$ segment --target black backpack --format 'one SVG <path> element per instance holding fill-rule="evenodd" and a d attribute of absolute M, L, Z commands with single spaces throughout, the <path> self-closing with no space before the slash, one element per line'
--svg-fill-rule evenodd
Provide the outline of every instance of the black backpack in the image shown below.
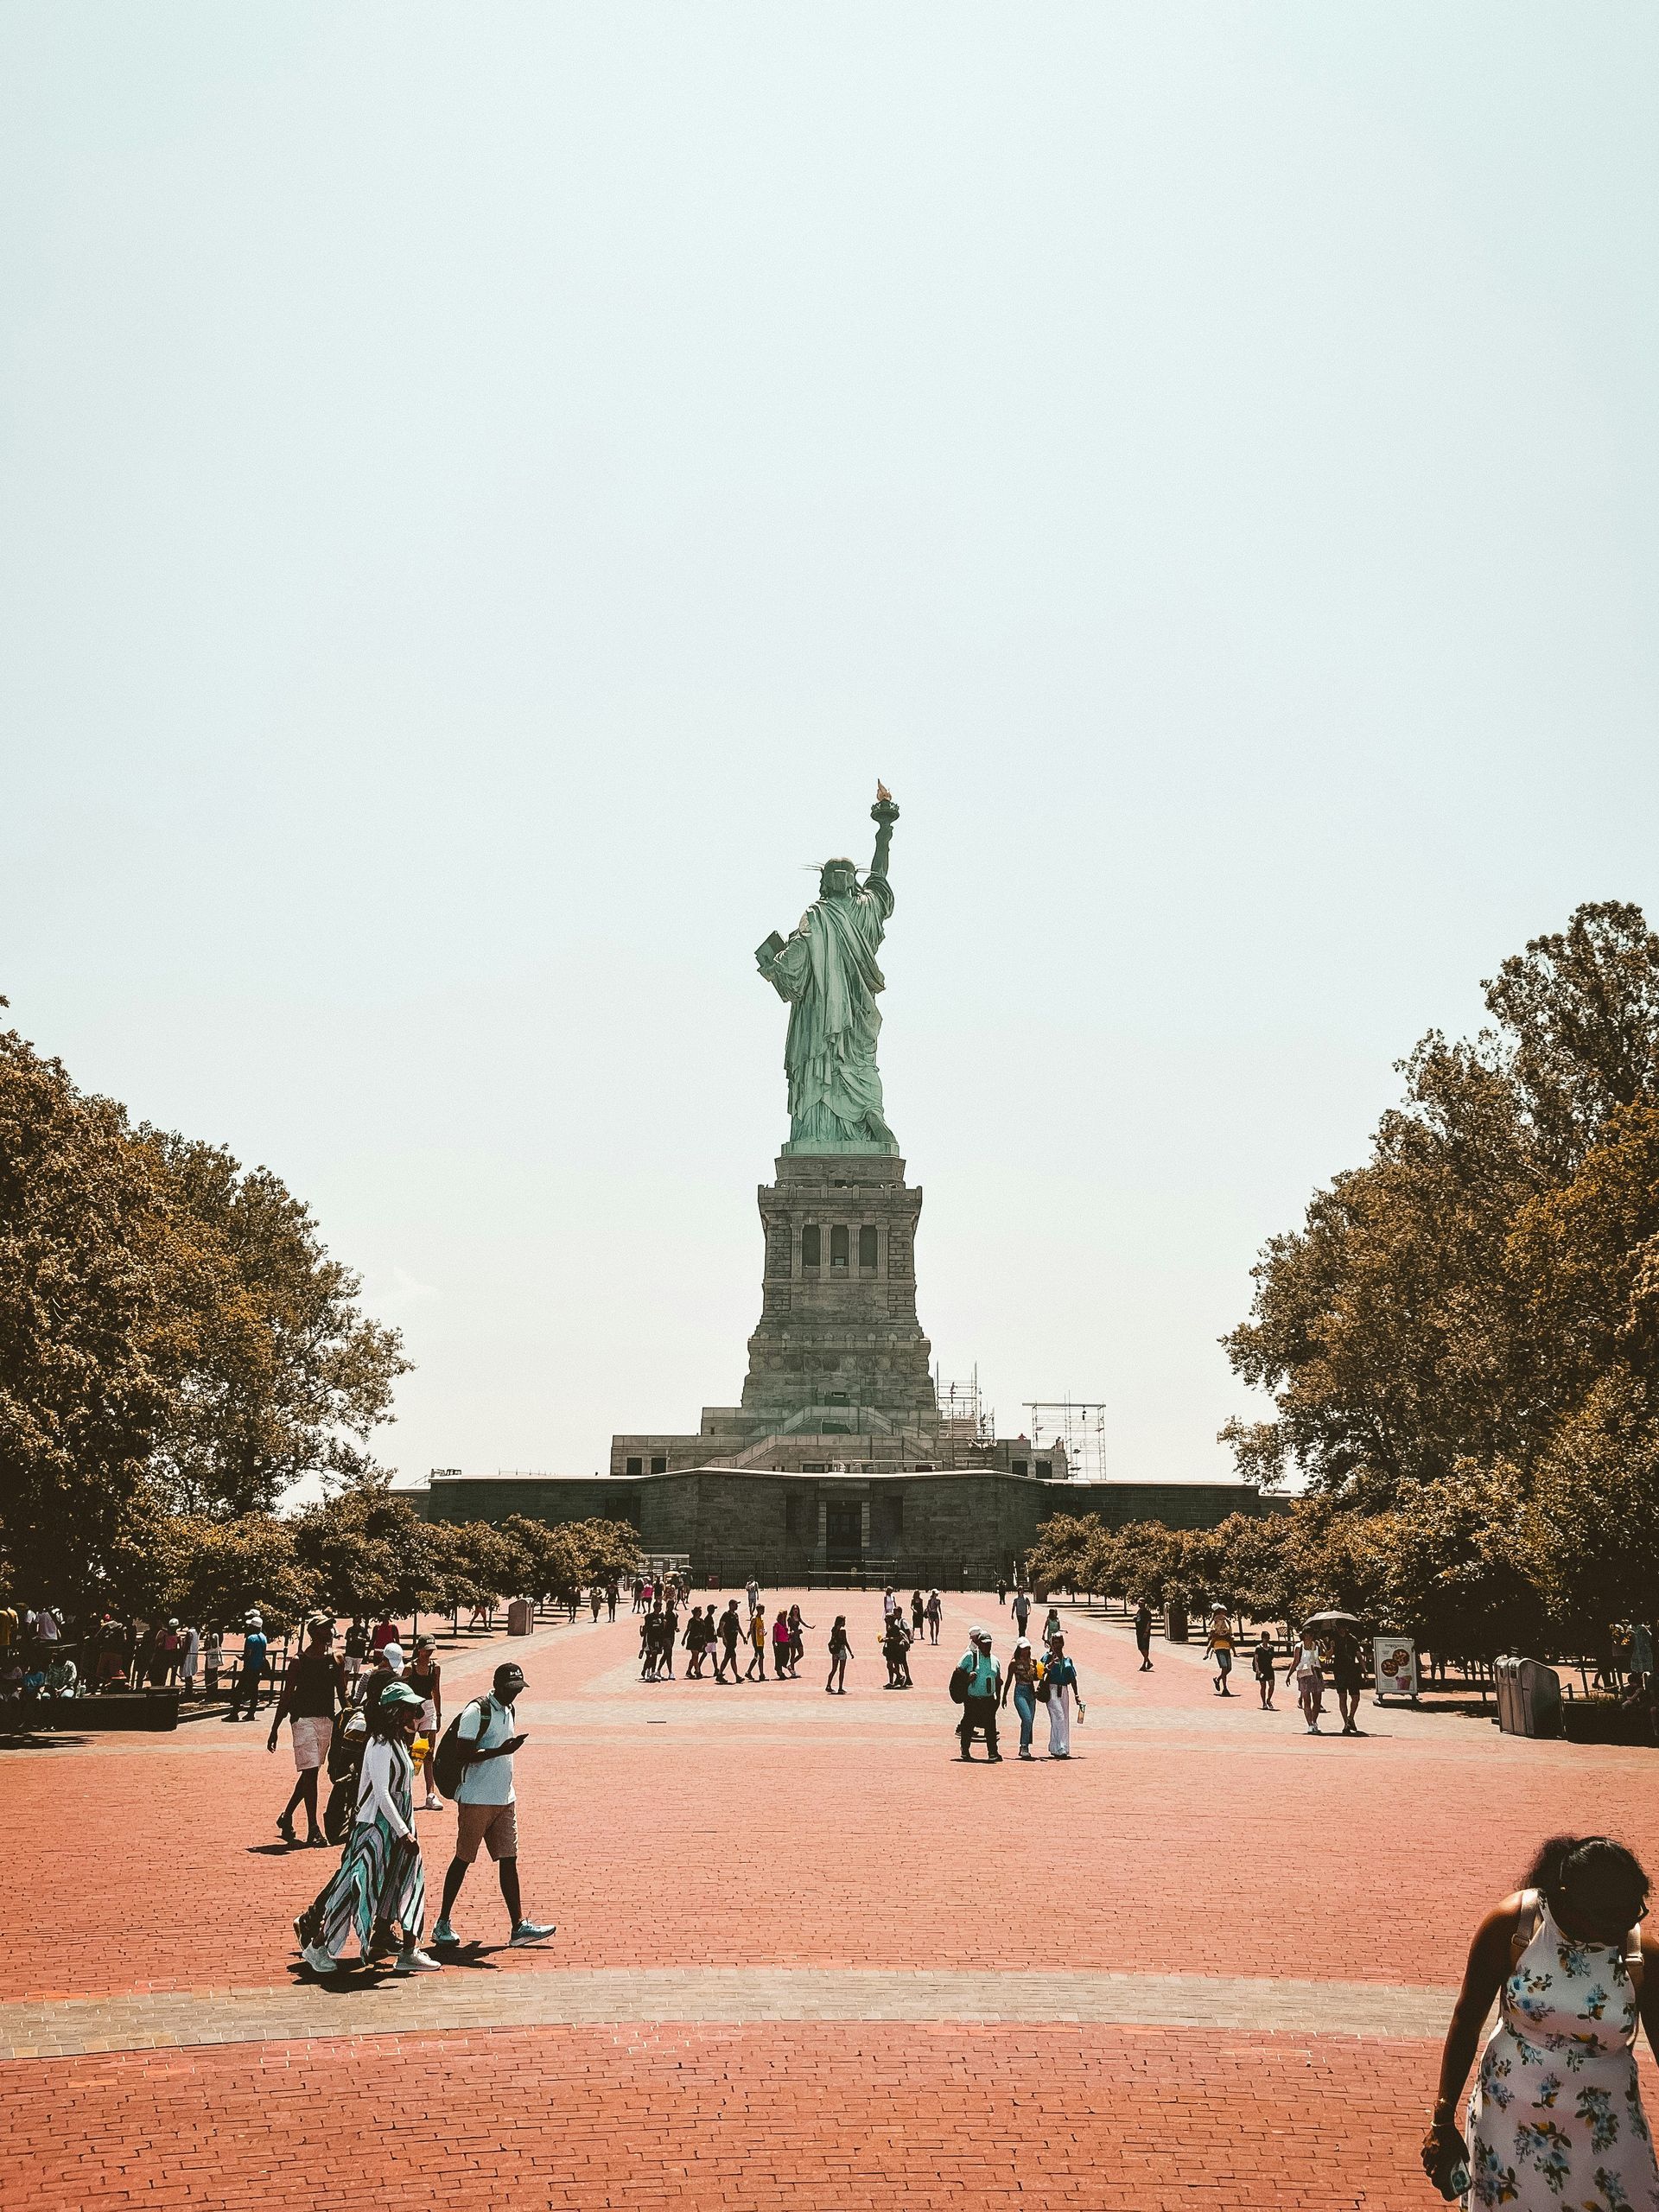
<path fill-rule="evenodd" d="M 467 1765 L 462 1756 L 463 1746 L 459 1726 L 466 1713 L 475 1707 L 480 1713 L 480 1740 L 488 1724 L 485 1699 L 479 1698 L 462 1707 L 447 1728 L 431 1759 L 429 1772 L 433 1785 L 442 1796 L 453 1801 Z"/>
<path fill-rule="evenodd" d="M 954 1703 L 961 1705 L 965 1704 L 969 1682 L 972 1678 L 969 1668 L 959 1663 L 950 1675 L 948 1687 L 950 1697 Z"/>

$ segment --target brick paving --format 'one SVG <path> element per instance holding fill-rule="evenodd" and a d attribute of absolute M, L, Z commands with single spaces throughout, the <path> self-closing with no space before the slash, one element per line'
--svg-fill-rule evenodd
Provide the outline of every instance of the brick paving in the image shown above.
<path fill-rule="evenodd" d="M 330 1871 L 332 1853 L 282 1849 L 273 1827 L 293 1771 L 257 1727 L 197 1720 L 173 1738 L 75 1739 L 0 1756 L 6 1943 L 0 1950 L 1 2205 L 264 2205 L 352 2186 L 367 2203 L 562 2207 L 1124 2205 L 1427 2206 L 1414 2153 L 1447 2004 L 1474 1920 L 1553 1828 L 1606 1826 L 1658 1859 L 1659 1756 L 1511 1742 L 1478 1721 L 1363 1709 L 1365 1739 L 1307 1738 L 1294 1713 L 1214 1698 L 1198 1654 L 1162 1645 L 1143 1676 L 1123 1626 L 1081 1611 L 1067 1622 L 1090 1712 L 1070 1764 L 957 1764 L 944 1683 L 971 1617 L 1013 1635 L 993 1599 L 952 1600 L 943 1645 L 918 1654 L 914 1692 L 880 1690 L 876 1598 L 810 1596 L 813 1654 L 840 1606 L 858 1655 L 846 1699 L 825 1699 L 815 1656 L 797 1682 L 639 1684 L 632 1622 L 549 1629 L 513 1647 L 531 1678 L 519 1781 L 526 1902 L 561 1925 L 546 1948 L 511 1953 L 491 1870 L 474 1871 L 458 1909 L 465 1963 L 411 1983 L 358 1974 L 318 1986 L 294 1959 L 289 1919 Z M 447 1704 L 485 1685 L 499 1652 L 479 1647 L 445 1660 Z M 439 1878 L 453 1815 L 422 1815 L 430 1882 Z"/>

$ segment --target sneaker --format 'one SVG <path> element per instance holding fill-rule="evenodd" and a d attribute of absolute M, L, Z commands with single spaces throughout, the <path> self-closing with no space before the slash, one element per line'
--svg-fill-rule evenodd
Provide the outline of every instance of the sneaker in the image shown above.
<path fill-rule="evenodd" d="M 399 1975 L 407 1975 L 442 1970 L 442 1962 L 425 1951 L 417 1948 L 399 1954 L 395 1962 L 394 1972 Z"/>
<path fill-rule="evenodd" d="M 556 1932 L 556 1923 L 540 1924 L 527 1919 L 519 1922 L 514 1926 L 509 1940 L 511 1947 L 523 1947 L 546 1940 Z"/>
<path fill-rule="evenodd" d="M 1018 1758 L 1023 1760 L 1030 1760 L 1034 1757 L 1031 1751 L 1022 1749 L 1018 1753 Z"/>
<path fill-rule="evenodd" d="M 429 1793 L 425 1799 L 423 1809 L 435 1810 L 443 1808 L 444 1801 L 435 1793 Z"/>
<path fill-rule="evenodd" d="M 442 1917 L 435 1925 L 430 1940 L 434 1946 L 444 1948 L 457 1947 L 460 1940 L 449 1920 Z"/>
<path fill-rule="evenodd" d="M 320 1944 L 308 1944 L 303 1948 L 302 1954 L 305 1963 L 319 1976 L 331 1976 L 337 1969 L 337 1963 L 334 1956 Z"/>

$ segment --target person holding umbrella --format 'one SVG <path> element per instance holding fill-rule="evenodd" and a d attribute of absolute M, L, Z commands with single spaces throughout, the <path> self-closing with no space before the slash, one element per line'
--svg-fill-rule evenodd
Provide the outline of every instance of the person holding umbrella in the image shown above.
<path fill-rule="evenodd" d="M 1363 1623 L 1351 1612 L 1333 1609 L 1313 1615 L 1304 1625 L 1303 1636 L 1330 1643 L 1332 1648 L 1333 1680 L 1342 1718 L 1342 1734 L 1348 1736 L 1359 1735 L 1356 1715 L 1364 1681 L 1360 1636 Z"/>

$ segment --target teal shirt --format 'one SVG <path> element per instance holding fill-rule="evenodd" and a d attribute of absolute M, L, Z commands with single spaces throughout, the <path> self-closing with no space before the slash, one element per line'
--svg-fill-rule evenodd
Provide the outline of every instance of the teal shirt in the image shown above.
<path fill-rule="evenodd" d="M 969 1675 L 966 1694 L 969 1697 L 995 1698 L 1000 1694 L 1001 1671 L 1000 1662 L 993 1656 L 971 1649 L 964 1654 L 959 1664 Z"/>

